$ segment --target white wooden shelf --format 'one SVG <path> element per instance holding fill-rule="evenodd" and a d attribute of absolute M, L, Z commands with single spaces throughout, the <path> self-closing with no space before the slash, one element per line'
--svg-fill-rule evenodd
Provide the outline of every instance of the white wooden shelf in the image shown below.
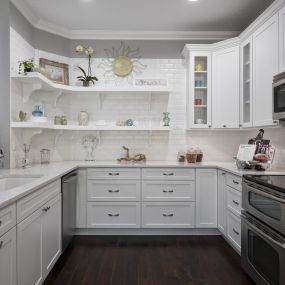
<path fill-rule="evenodd" d="M 207 108 L 207 105 L 194 105 L 195 108 Z"/>
<path fill-rule="evenodd" d="M 202 90 L 206 90 L 208 88 L 206 87 L 195 87 L 195 89 L 200 90 L 198 89 Z"/>
<path fill-rule="evenodd" d="M 107 125 L 103 126 L 99 126 L 93 125 L 91 124 L 87 126 L 71 125 L 55 125 L 51 123 L 45 123 L 23 122 L 11 122 L 11 128 L 28 129 L 42 129 L 70 131 L 170 131 L 170 127 L 158 126 L 147 127 L 143 126 L 109 126 Z"/>
<path fill-rule="evenodd" d="M 39 90 L 46 91 L 60 91 L 66 93 L 112 93 L 149 93 L 147 92 L 154 93 L 170 93 L 171 91 L 170 87 L 146 86 L 112 86 L 108 87 L 98 86 L 85 87 L 77 86 L 65 85 L 57 84 L 51 81 L 42 74 L 35 72 L 33 72 L 26 75 L 15 75 L 11 77 L 11 78 L 20 82 L 24 84 L 41 84 Z"/>
<path fill-rule="evenodd" d="M 203 71 L 195 71 L 195 73 L 200 74 L 198 73 L 204 74 L 202 73 L 207 73 L 209 72 L 205 70 Z"/>

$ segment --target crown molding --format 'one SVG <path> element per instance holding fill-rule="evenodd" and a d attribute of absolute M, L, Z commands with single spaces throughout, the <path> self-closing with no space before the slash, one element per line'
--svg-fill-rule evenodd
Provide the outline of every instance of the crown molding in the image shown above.
<path fill-rule="evenodd" d="M 285 6 L 285 0 L 275 0 L 263 13 L 240 34 L 240 37 L 242 41 L 245 40 L 251 35 L 270 18 L 276 13 L 284 6 Z"/>
<path fill-rule="evenodd" d="M 59 26 L 55 24 L 37 17 L 22 0 L 10 0 L 16 7 L 31 24 L 37 29 L 45 31 L 68 39 L 79 39 L 102 40 L 189 40 L 212 41 L 219 41 L 231 38 L 237 36 L 239 33 L 239 31 L 139 31 L 131 30 L 127 31 L 109 30 L 70 30 Z"/>

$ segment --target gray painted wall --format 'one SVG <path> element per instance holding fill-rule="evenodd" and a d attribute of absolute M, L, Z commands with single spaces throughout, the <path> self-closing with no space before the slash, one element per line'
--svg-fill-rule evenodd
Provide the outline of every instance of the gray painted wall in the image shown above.
<path fill-rule="evenodd" d="M 0 84 L 1 88 L 0 95 L 0 148 L 3 149 L 5 157 L 4 162 L 4 167 L 9 169 L 10 165 L 10 37 L 9 4 L 9 0 L 1 0 L 0 3 L 0 67 L 1 65 L 0 74 Z"/>
<path fill-rule="evenodd" d="M 24 16 L 19 12 L 15 6 L 11 3 L 10 15 L 11 27 L 17 31 L 24 39 L 37 49 L 38 49 L 68 57 L 78 57 L 82 56 L 75 53 L 74 49 L 76 45 L 81 44 L 93 47 L 96 52 L 95 57 L 105 57 L 104 49 L 110 49 L 120 46 L 120 40 L 71 40 L 34 28 Z M 167 58 L 172 59 L 181 58 L 181 52 L 186 43 L 212 43 L 208 41 L 190 41 L 180 40 L 176 41 L 146 40 L 133 40 L 129 41 L 123 41 L 133 49 L 140 48 L 142 58 Z"/>

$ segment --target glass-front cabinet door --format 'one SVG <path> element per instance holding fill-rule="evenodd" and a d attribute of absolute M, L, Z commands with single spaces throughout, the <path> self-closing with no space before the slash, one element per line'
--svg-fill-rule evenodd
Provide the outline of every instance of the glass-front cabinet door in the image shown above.
<path fill-rule="evenodd" d="M 211 128 L 211 52 L 200 52 L 202 53 L 194 52 L 190 54 L 190 70 L 189 74 L 190 78 L 189 91 L 189 100 L 188 104 L 189 112 L 189 128 Z"/>
<path fill-rule="evenodd" d="M 241 113 L 240 118 L 241 122 L 240 123 L 241 127 L 250 127 L 253 125 L 252 122 L 252 39 L 250 38 L 242 43 L 241 48 L 241 104 Z"/>

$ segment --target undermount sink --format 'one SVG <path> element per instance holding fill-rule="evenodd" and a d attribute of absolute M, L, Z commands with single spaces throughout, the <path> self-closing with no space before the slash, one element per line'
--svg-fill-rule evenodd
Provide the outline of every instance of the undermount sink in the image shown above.
<path fill-rule="evenodd" d="M 39 175 L 7 175 L 9 176 L 0 177 L 0 191 L 4 191 L 13 189 L 14 188 L 28 184 L 36 180 L 41 177 L 43 176 Z"/>

